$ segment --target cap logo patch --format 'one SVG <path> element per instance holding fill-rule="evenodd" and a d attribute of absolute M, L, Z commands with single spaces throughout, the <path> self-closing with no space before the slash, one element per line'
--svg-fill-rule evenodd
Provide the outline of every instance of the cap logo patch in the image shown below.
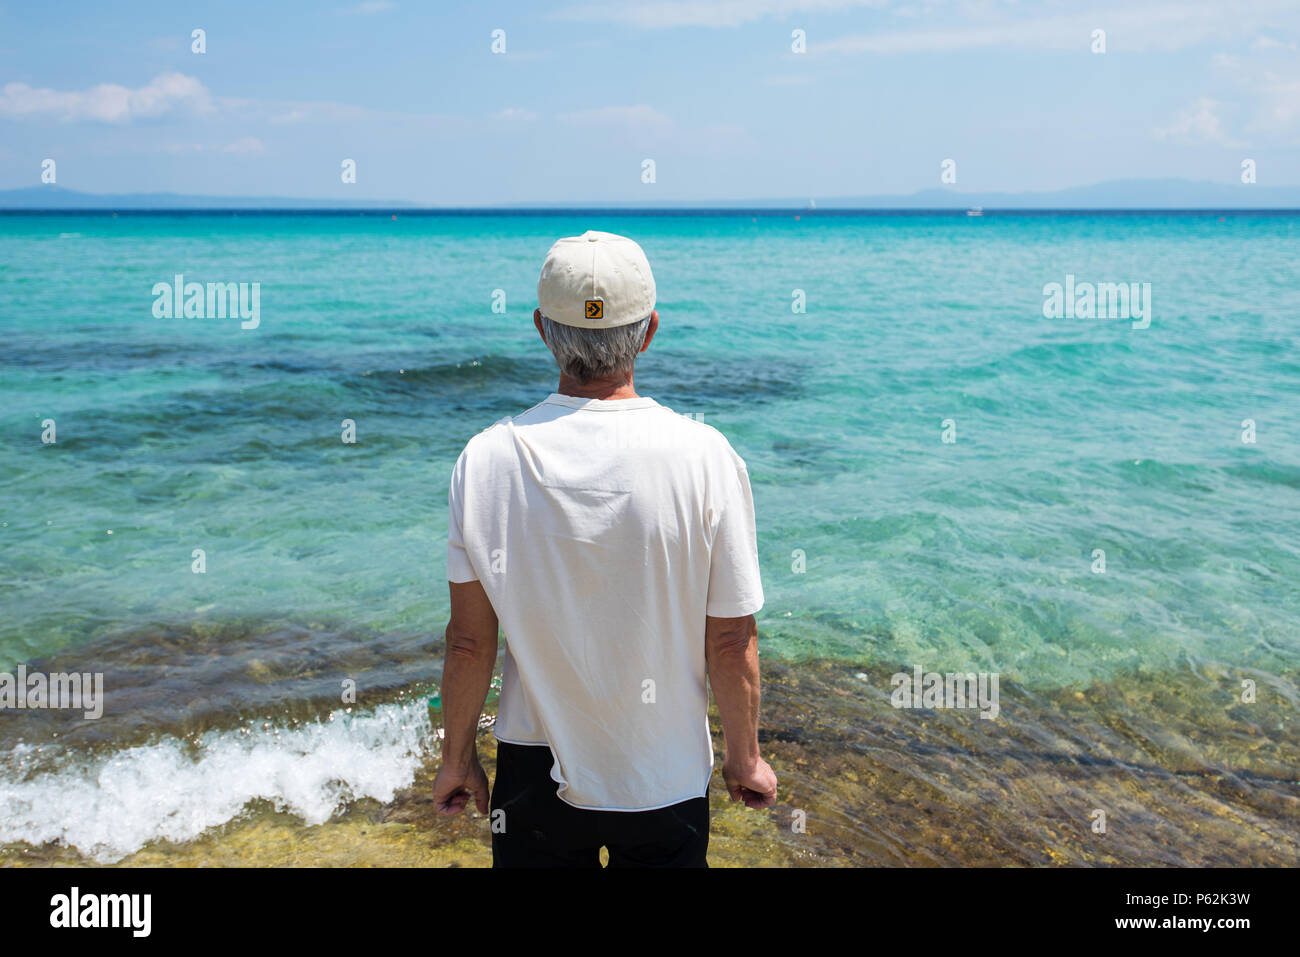
<path fill-rule="evenodd" d="M 585 317 L 588 319 L 603 319 L 603 301 L 598 299 L 588 299 L 585 303 Z"/>

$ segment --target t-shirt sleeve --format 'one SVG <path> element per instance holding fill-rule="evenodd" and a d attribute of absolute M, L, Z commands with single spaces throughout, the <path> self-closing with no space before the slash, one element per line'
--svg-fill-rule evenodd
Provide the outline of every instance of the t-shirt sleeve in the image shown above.
<path fill-rule="evenodd" d="M 463 539 L 464 496 L 465 486 L 465 452 L 462 452 L 453 471 L 449 489 L 448 502 L 449 506 L 447 559 L 446 564 L 447 580 L 454 583 L 462 583 L 478 580 Z"/>
<path fill-rule="evenodd" d="M 737 456 L 736 461 L 736 479 L 722 508 L 712 547 L 706 614 L 711 617 L 726 618 L 742 617 L 756 612 L 762 608 L 764 599 L 761 583 L 756 538 L 756 522 L 751 488 L 747 469 Z"/>

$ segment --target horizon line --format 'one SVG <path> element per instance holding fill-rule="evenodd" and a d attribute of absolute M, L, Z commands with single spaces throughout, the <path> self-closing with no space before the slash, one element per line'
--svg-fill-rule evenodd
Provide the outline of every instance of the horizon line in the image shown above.
<path fill-rule="evenodd" d="M 173 206 L 74 207 L 0 206 L 0 214 L 47 213 L 70 214 L 169 213 L 225 213 L 364 214 L 373 213 L 423 216 L 440 215 L 508 214 L 609 213 L 663 215 L 713 214 L 718 215 L 787 215 L 806 216 L 860 214 L 966 214 L 974 210 L 984 214 L 1113 213 L 1135 214 L 1144 213 L 1300 213 L 1300 206 L 1260 207 L 1190 206 L 1110 207 L 1067 206 L 1059 207 L 920 206 L 916 207 L 874 206 L 853 207 L 701 206 L 536 206 L 470 206 L 418 207 L 385 205 L 365 206 Z"/>

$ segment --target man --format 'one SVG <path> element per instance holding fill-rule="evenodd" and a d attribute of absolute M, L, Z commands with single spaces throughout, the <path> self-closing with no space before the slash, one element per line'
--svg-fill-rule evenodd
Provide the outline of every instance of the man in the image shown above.
<path fill-rule="evenodd" d="M 716 697 L 725 743 L 723 776 L 732 799 L 758 809 L 775 803 L 776 779 L 758 747 L 759 674 L 755 614 L 763 605 L 750 483 L 744 463 L 719 432 L 635 393 L 634 358 L 648 348 L 658 328 L 654 280 L 642 248 L 625 237 L 591 231 L 553 244 L 541 269 L 534 323 L 561 370 L 558 391 L 521 415 L 503 419 L 471 439 L 456 463 L 450 485 L 447 571 L 452 601 L 442 685 L 444 759 L 434 783 L 434 801 L 442 813 L 458 813 L 473 798 L 480 813 L 489 813 L 488 781 L 476 754 L 475 733 L 494 669 L 499 625 L 507 637 L 498 720 L 497 775 L 490 802 L 494 866 L 599 866 L 599 848 L 607 848 L 610 866 L 706 866 L 709 821 L 707 790 L 713 764 L 706 677 Z"/>

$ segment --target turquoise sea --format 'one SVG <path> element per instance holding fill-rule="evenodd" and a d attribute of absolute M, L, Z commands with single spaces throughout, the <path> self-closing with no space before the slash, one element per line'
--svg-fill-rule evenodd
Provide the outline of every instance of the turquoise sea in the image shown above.
<path fill-rule="evenodd" d="M 661 332 L 637 366 L 637 391 L 720 428 L 750 466 L 767 603 L 758 617 L 765 665 L 774 670 L 765 724 L 787 800 L 735 848 L 763 846 L 763 862 L 1290 863 L 1300 862 L 1300 734 L 1300 215 L 1257 213 L 860 214 L 551 212 L 418 215 L 319 213 L 0 214 L 0 667 L 105 673 L 106 715 L 93 723 L 54 712 L 0 710 L 0 847 L 9 858 L 123 860 L 141 852 L 232 845 L 237 828 L 272 819 L 307 832 L 395 806 L 429 768 L 435 731 L 425 700 L 438 678 L 448 604 L 444 573 L 447 479 L 457 454 L 473 433 L 555 391 L 556 369 L 532 326 L 537 271 L 552 240 L 596 228 L 633 236 L 647 251 L 658 285 Z M 1002 716 L 893 710 L 888 676 L 915 668 L 1002 675 Z M 188 281 L 259 283 L 261 320 L 155 317 L 153 287 L 180 274 Z M 1150 326 L 1119 318 L 1045 318 L 1044 286 L 1071 283 L 1150 283 Z M 814 806 L 824 826 L 800 845 L 779 814 Z M 1111 844 L 1102 847 L 1088 815 L 1112 807 Z M 420 818 L 419 840 L 438 843 L 444 823 Z M 343 419 L 355 422 L 356 443 L 341 442 Z M 356 703 L 339 699 L 345 680 L 356 681 Z"/>

